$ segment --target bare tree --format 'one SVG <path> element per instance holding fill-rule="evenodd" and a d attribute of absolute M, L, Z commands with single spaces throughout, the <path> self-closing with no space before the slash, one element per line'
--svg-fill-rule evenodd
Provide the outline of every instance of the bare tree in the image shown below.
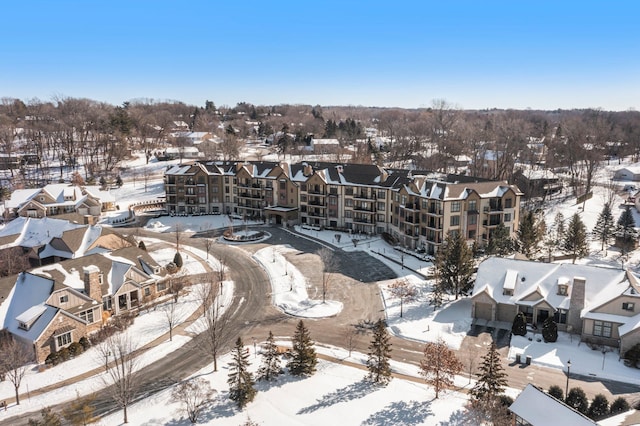
<path fill-rule="evenodd" d="M 198 298 L 202 312 L 202 316 L 198 332 L 201 336 L 197 339 L 199 348 L 204 354 L 213 358 L 213 363 L 214 371 L 217 371 L 218 355 L 223 347 L 224 342 L 227 340 L 229 332 L 229 316 L 224 312 L 223 307 L 220 302 L 219 293 L 220 285 L 215 274 L 211 273 L 202 285 L 198 286 Z"/>
<path fill-rule="evenodd" d="M 344 334 L 344 339 L 345 347 L 349 352 L 349 357 L 351 357 L 353 351 L 357 346 L 359 342 L 359 338 L 360 334 L 356 327 L 349 327 Z"/>
<path fill-rule="evenodd" d="M 183 382 L 177 385 L 172 392 L 172 398 L 182 404 L 182 408 L 185 413 L 192 424 L 196 424 L 203 409 L 211 404 L 213 396 L 216 392 L 210 385 L 208 381 L 202 378 L 197 377 Z"/>
<path fill-rule="evenodd" d="M 176 251 L 179 251 L 180 247 L 180 242 L 182 238 L 183 228 L 183 227 L 180 223 L 176 223 L 174 227 L 175 238 L 176 244 Z"/>
<path fill-rule="evenodd" d="M 164 315 L 164 318 L 169 330 L 170 341 L 172 341 L 172 337 L 173 329 L 175 326 L 178 319 L 178 312 L 176 308 L 177 306 L 177 300 L 175 299 L 172 301 L 166 302 L 162 307 L 162 311 Z"/>
<path fill-rule="evenodd" d="M 97 347 L 98 353 L 101 359 L 107 359 L 113 358 L 113 362 L 107 363 L 107 370 L 106 374 L 102 376 L 104 383 L 107 386 L 113 400 L 119 407 L 123 409 L 123 422 L 128 424 L 128 417 L 127 410 L 129 406 L 133 401 L 138 389 L 138 382 L 136 371 L 138 362 L 135 353 L 136 346 L 129 335 L 125 332 L 111 336 Z"/>
<path fill-rule="evenodd" d="M 332 274 L 336 269 L 338 265 L 338 260 L 334 255 L 333 251 L 325 247 L 324 247 L 315 252 L 319 257 L 321 262 L 322 274 L 322 293 L 323 303 L 327 302 L 326 301 L 326 296 L 331 282 Z"/>
<path fill-rule="evenodd" d="M 228 269 L 227 264 L 227 260 L 228 252 L 226 251 L 225 250 L 224 254 L 219 255 L 217 259 L 219 264 L 217 269 L 216 272 L 218 280 L 218 282 L 220 285 L 220 290 L 222 290 L 222 284 L 226 277 L 227 269 Z"/>
<path fill-rule="evenodd" d="M 209 258 L 209 254 L 214 243 L 212 239 L 210 238 L 205 238 L 205 242 L 206 258 L 207 260 Z"/>
<path fill-rule="evenodd" d="M 414 285 L 413 285 L 406 279 L 400 279 L 389 285 L 389 289 L 392 295 L 400 300 L 400 317 L 403 318 L 403 307 L 404 303 L 410 301 L 414 300 L 417 296 L 417 291 Z"/>
<path fill-rule="evenodd" d="M 435 391 L 435 398 L 438 398 L 440 390 L 448 388 L 452 386 L 454 376 L 459 373 L 463 366 L 451 349 L 449 349 L 445 342 L 441 338 L 436 342 L 431 342 L 427 343 L 424 349 L 424 356 L 420 363 L 420 374 L 424 376 L 426 382 L 434 387 Z"/>
<path fill-rule="evenodd" d="M 15 393 L 16 403 L 18 406 L 20 404 L 19 393 L 19 389 L 27 369 L 27 364 L 31 359 L 31 355 L 28 348 L 16 340 L 10 335 L 6 333 L 0 337 L 0 370 L 8 379 L 13 385 Z"/>
<path fill-rule="evenodd" d="M 95 394 L 81 398 L 78 391 L 76 391 L 76 399 L 67 405 L 62 412 L 63 416 L 68 422 L 74 426 L 85 426 L 98 420 L 94 416 L 95 409 L 94 405 L 95 401 Z"/>

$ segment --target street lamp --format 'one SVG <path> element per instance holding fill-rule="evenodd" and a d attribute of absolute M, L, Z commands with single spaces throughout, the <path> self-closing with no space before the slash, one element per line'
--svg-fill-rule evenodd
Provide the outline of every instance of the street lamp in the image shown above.
<path fill-rule="evenodd" d="M 567 375 L 565 393 L 565 399 L 566 399 L 568 395 L 569 380 L 570 374 L 570 370 L 571 362 L 572 361 L 568 360 L 567 365 Z"/>

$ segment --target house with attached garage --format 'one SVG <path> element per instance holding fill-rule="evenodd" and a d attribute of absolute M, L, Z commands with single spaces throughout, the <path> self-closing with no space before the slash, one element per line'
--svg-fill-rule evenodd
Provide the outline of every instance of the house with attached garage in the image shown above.
<path fill-rule="evenodd" d="M 167 290 L 166 272 L 150 258 L 146 252 L 134 246 L 107 253 L 100 253 L 45 266 L 0 279 L 0 329 L 7 330 L 17 340 L 30 349 L 34 360 L 39 363 L 44 362 L 49 354 L 68 346 L 102 327 L 109 317 L 135 311 L 146 301 Z"/>
<path fill-rule="evenodd" d="M 547 263 L 490 257 L 479 265 L 472 296 L 472 318 L 476 320 L 512 322 L 518 312 L 524 313 L 530 326 L 540 328 L 547 318 L 552 317 L 560 330 L 581 335 L 581 340 L 620 348 L 621 354 L 640 341 L 640 285 L 637 278 L 631 271 L 585 265 Z"/>

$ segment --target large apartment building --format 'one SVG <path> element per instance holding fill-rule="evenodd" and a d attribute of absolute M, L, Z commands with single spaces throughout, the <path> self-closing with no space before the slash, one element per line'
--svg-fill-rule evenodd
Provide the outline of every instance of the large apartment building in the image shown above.
<path fill-rule="evenodd" d="M 462 232 L 469 241 L 475 241 L 481 246 L 487 243 L 493 230 L 502 223 L 513 233 L 518 229 L 521 190 L 505 181 L 491 181 L 473 177 L 409 170 L 387 169 L 374 165 L 300 162 L 295 164 L 271 162 L 227 162 L 209 161 L 169 167 L 165 173 L 166 205 L 168 214 L 233 214 L 249 219 L 261 219 L 274 224 L 301 224 L 371 234 L 389 233 L 403 245 L 412 248 L 422 248 L 434 255 L 448 232 Z"/>

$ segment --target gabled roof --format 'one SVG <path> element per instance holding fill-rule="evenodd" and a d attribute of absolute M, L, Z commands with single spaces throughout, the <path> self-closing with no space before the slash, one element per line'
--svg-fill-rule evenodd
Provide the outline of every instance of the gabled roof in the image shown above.
<path fill-rule="evenodd" d="M 541 300 L 524 301 L 523 299 L 537 291 L 549 305 L 555 308 L 568 308 L 571 290 L 567 296 L 557 294 L 558 283 L 567 284 L 571 287 L 574 278 L 586 277 L 585 288 L 585 309 L 589 310 L 606 300 L 619 296 L 630 285 L 625 271 L 619 269 L 605 268 L 586 265 L 545 263 L 522 260 L 490 257 L 479 265 L 473 292 L 473 298 L 481 292 L 485 292 L 498 303 L 531 305 L 539 303 Z M 505 284 L 507 289 L 513 288 L 513 295 L 504 294 Z"/>
<path fill-rule="evenodd" d="M 529 383 L 522 391 L 508 409 L 516 415 L 534 426 L 562 425 L 569 426 L 592 426 L 597 425 L 597 423 L 542 390 Z"/>

